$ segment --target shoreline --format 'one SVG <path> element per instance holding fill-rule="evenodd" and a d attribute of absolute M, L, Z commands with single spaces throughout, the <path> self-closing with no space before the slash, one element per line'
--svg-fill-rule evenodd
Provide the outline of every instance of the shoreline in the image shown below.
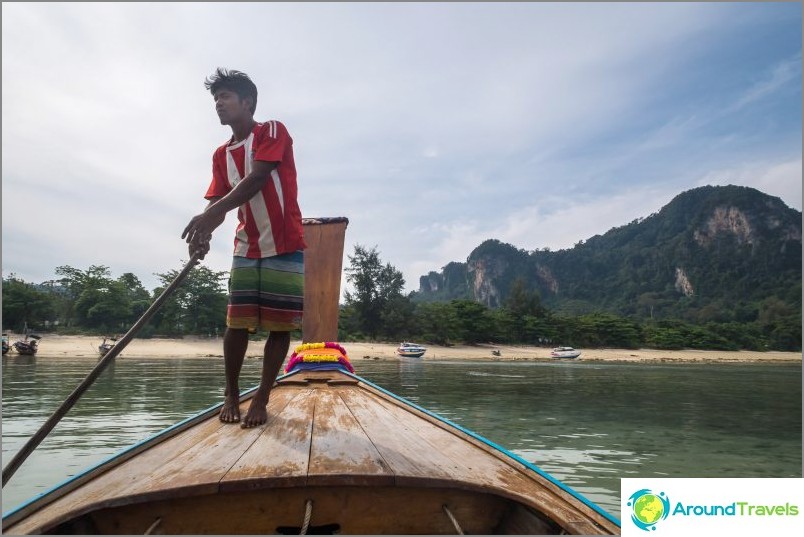
<path fill-rule="evenodd" d="M 459 345 L 450 347 L 427 345 L 427 353 L 420 359 L 400 358 L 395 351 L 399 343 L 342 342 L 353 364 L 362 360 L 485 361 L 553 361 L 648 363 L 772 363 L 794 364 L 802 362 L 802 353 L 777 351 L 722 351 L 635 349 L 580 349 L 582 353 L 578 359 L 555 359 L 550 356 L 551 348 L 524 346 L 481 344 L 475 346 Z M 120 357 L 157 358 L 223 358 L 223 337 L 214 338 L 189 337 L 181 339 L 133 339 L 122 352 Z M 99 359 L 98 347 L 104 338 L 92 336 L 45 335 L 40 341 L 37 358 L 74 358 Z M 250 341 L 246 356 L 251 359 L 261 358 L 264 341 Z M 10 343 L 17 341 L 22 336 L 8 333 Z M 13 348 L 4 357 L 14 357 L 19 356 Z M 290 354 L 301 341 L 291 341 Z M 495 350 L 500 352 L 499 357 L 492 354 Z"/>

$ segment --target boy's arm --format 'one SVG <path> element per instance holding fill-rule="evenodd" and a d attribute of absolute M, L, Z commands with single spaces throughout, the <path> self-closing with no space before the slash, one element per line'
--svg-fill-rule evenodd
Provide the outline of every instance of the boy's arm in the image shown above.
<path fill-rule="evenodd" d="M 194 236 L 193 241 L 188 241 L 189 248 L 188 248 L 190 256 L 197 252 L 199 253 L 199 260 L 203 260 L 210 248 L 211 234 L 204 238 L 200 236 L 202 235 L 198 234 Z M 218 196 L 209 198 L 208 208 L 222 197 Z M 225 218 L 225 216 L 220 220 L 222 221 L 217 223 L 216 227 L 220 225 Z"/>
<path fill-rule="evenodd" d="M 248 201 L 261 190 L 278 163 L 254 160 L 252 172 L 237 184 L 231 191 L 221 198 L 212 198 L 210 203 L 203 213 L 193 217 L 182 233 L 181 238 L 186 238 L 187 244 L 203 244 L 204 240 L 208 243 L 212 233 L 225 219 L 226 214 L 233 209 L 239 207 Z"/>

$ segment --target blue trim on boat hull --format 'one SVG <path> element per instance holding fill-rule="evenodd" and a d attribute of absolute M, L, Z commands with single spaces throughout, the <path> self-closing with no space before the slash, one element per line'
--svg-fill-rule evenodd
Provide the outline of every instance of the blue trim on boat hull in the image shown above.
<path fill-rule="evenodd" d="M 134 450 L 163 436 L 204 415 L 212 412 L 222 407 L 223 402 L 216 404 L 166 428 L 152 436 L 140 441 L 105 459 L 77 474 L 55 485 L 49 489 L 35 496 L 12 510 L 2 514 L 2 519 L 4 520 L 46 496 L 53 493 L 101 467 L 111 463 L 117 459 L 122 457 Z M 240 393 L 242 398 L 256 391 L 256 386 Z M 279 380 L 292 374 L 289 374 L 278 377 Z"/>
<path fill-rule="evenodd" d="M 344 373 L 409 406 L 418 410 L 464 433 L 489 446 L 534 471 L 600 514 L 610 521 L 621 527 L 621 521 L 596 504 L 543 470 L 525 460 L 510 452 L 504 448 L 474 432 L 450 421 L 393 393 L 357 375 L 349 373 Z"/>

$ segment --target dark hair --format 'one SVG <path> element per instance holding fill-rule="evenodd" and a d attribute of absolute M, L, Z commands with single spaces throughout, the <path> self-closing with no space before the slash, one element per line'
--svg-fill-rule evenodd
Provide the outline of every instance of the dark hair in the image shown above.
<path fill-rule="evenodd" d="M 213 75 L 205 79 L 205 87 L 214 96 L 216 92 L 222 89 L 230 90 L 236 93 L 241 99 L 252 98 L 253 103 L 251 109 L 252 116 L 255 112 L 257 103 L 257 88 L 247 74 L 236 70 L 228 70 L 224 68 L 218 67 Z"/>

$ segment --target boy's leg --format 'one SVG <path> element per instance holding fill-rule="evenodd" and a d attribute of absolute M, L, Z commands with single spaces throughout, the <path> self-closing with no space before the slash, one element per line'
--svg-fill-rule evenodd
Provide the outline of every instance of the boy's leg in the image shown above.
<path fill-rule="evenodd" d="M 224 353 L 226 384 L 225 393 L 225 400 L 219 415 L 221 421 L 230 423 L 240 421 L 239 402 L 239 376 L 248 346 L 248 329 L 227 328 L 224 335 Z"/>
<path fill-rule="evenodd" d="M 261 258 L 259 266 L 259 281 L 260 299 L 259 318 L 260 326 L 270 333 L 265 345 L 261 382 L 244 419 L 242 427 L 251 427 L 265 423 L 267 419 L 266 407 L 269 395 L 281 367 L 287 355 L 290 343 L 290 331 L 301 328 L 304 291 L 304 275 L 303 252 L 299 251 L 267 258 Z"/>
<path fill-rule="evenodd" d="M 265 345 L 262 371 L 260 383 L 241 426 L 245 428 L 261 425 L 267 421 L 267 404 L 270 392 L 288 352 L 290 343 L 290 332 L 271 331 Z"/>
<path fill-rule="evenodd" d="M 221 421 L 230 423 L 240 421 L 239 402 L 239 376 L 247 349 L 249 330 L 256 330 L 259 322 L 259 260 L 250 259 L 234 256 L 229 281 L 229 299 L 227 309 L 226 330 L 223 341 L 226 378 L 225 400 L 219 416 Z"/>

